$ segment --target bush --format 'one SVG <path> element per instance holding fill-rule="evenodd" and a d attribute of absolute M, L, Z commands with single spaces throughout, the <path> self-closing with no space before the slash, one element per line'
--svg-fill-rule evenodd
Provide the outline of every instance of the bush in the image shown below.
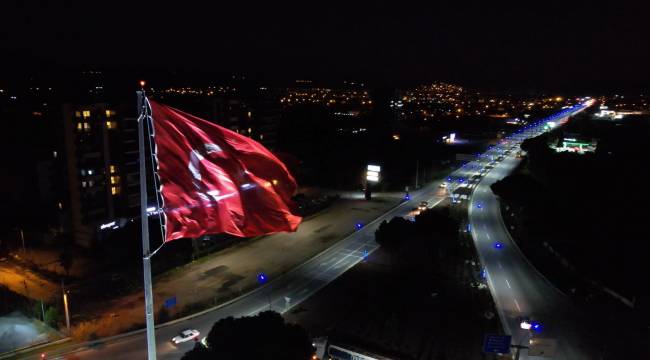
<path fill-rule="evenodd" d="M 57 327 L 61 317 L 59 310 L 55 307 L 51 306 L 45 311 L 45 316 L 44 323 L 52 327 Z"/>
<path fill-rule="evenodd" d="M 182 359 L 187 360 L 222 359 L 268 359 L 299 360 L 310 359 L 314 352 L 310 337 L 302 327 L 294 324 L 286 323 L 280 314 L 270 311 L 264 311 L 255 316 L 236 318 L 230 317 L 219 320 L 214 324 L 207 337 L 208 348 L 204 349 L 198 346 L 184 355 Z"/>

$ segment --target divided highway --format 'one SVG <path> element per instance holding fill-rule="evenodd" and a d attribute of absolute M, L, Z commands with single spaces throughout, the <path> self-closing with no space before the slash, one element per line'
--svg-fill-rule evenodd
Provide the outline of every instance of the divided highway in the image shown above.
<path fill-rule="evenodd" d="M 169 341 L 183 329 L 198 329 L 201 333 L 201 337 L 205 336 L 217 320 L 230 316 L 235 317 L 253 315 L 261 311 L 272 309 L 276 311 L 283 312 L 300 303 L 362 260 L 379 247 L 374 240 L 374 232 L 383 220 L 389 220 L 396 216 L 405 217 L 422 201 L 427 201 L 430 207 L 437 205 L 447 197 L 445 191 L 439 187 L 440 180 L 411 193 L 411 200 L 404 202 L 353 233 L 344 239 L 291 271 L 275 279 L 271 279 L 266 285 L 216 309 L 199 314 L 189 319 L 160 327 L 156 329 L 157 357 L 161 360 L 177 360 L 195 345 L 191 342 L 173 346 Z M 126 360 L 146 358 L 146 340 L 144 330 L 125 337 L 107 339 L 91 346 L 74 344 L 47 352 L 47 359 L 99 359 Z M 34 353 L 17 358 L 26 359 L 39 359 L 39 354 Z M 453 176 L 466 176 L 465 171 L 461 169 L 452 173 Z"/>
<path fill-rule="evenodd" d="M 554 359 L 566 360 L 597 359 L 596 347 L 593 343 L 586 327 L 587 322 L 566 296 L 562 294 L 547 281 L 527 260 L 514 243 L 503 221 L 499 201 L 490 189 L 490 185 L 511 173 L 520 162 L 511 152 L 479 181 L 474 190 L 468 208 L 469 223 L 472 235 L 483 266 L 486 271 L 489 286 L 496 304 L 505 332 L 512 335 L 513 344 L 527 346 L 532 337 L 557 339 L 557 348 Z M 531 128 L 525 133 L 512 138 L 513 143 L 507 145 L 518 149 L 519 141 L 526 137 L 535 136 L 543 131 L 543 123 L 537 127 Z M 520 328 L 520 317 L 527 317 L 540 323 L 540 332 Z M 519 359 L 527 359 L 527 349 L 522 349 Z M 502 154 L 502 149 L 495 150 Z"/>
<path fill-rule="evenodd" d="M 572 329 L 571 308 L 563 297 L 544 281 L 516 250 L 504 227 L 499 210 L 498 201 L 491 195 L 489 184 L 508 174 L 516 164 L 516 159 L 508 158 L 492 170 L 478 183 L 468 184 L 470 179 L 483 164 L 475 162 L 466 165 L 450 174 L 449 178 L 457 183 L 450 183 L 446 191 L 440 187 L 440 180 L 411 193 L 411 200 L 404 202 L 293 270 L 275 279 L 257 289 L 218 308 L 197 314 L 193 317 L 159 327 L 156 331 L 158 360 L 177 359 L 194 346 L 193 342 L 173 346 L 169 340 L 185 328 L 198 329 L 203 336 L 208 333 L 213 323 L 223 317 L 252 315 L 268 309 L 283 312 L 300 303 L 362 260 L 379 247 L 374 240 L 374 232 L 383 220 L 389 220 L 396 216 L 406 217 L 421 201 L 427 201 L 430 207 L 435 206 L 445 199 L 448 191 L 452 193 L 462 187 L 470 189 L 476 186 L 470 200 L 469 217 L 475 242 L 483 263 L 487 270 L 490 286 L 506 331 L 512 334 L 516 342 L 525 342 L 525 335 L 519 333 L 514 319 L 522 313 L 540 318 L 546 326 L 545 333 L 558 339 L 564 352 L 557 359 L 582 359 L 584 354 Z M 47 359 L 122 359 L 146 359 L 146 342 L 144 330 L 126 336 L 105 339 L 92 344 L 72 344 L 47 352 Z M 487 158 L 501 154 L 503 149 L 495 147 L 480 156 Z M 19 359 L 40 359 L 38 352 L 15 357 Z M 496 252 L 492 245 L 497 240 L 503 242 L 505 247 Z M 582 109 L 581 107 L 563 111 L 563 117 Z M 475 206 L 482 203 L 480 211 Z"/>

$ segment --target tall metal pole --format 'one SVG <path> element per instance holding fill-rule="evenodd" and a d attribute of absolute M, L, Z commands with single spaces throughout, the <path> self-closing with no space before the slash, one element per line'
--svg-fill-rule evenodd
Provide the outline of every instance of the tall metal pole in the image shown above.
<path fill-rule="evenodd" d="M 25 243 L 24 233 L 22 228 L 20 228 L 20 235 L 22 242 L 23 253 L 25 256 L 26 252 L 26 248 Z"/>
<path fill-rule="evenodd" d="M 70 335 L 70 319 L 69 312 L 68 299 L 63 280 L 62 279 L 61 287 L 62 285 L 63 300 L 65 316 L 66 323 L 66 327 L 68 336 Z"/>
<path fill-rule="evenodd" d="M 156 360 L 156 349 L 153 304 L 150 256 L 149 234 L 147 208 L 147 184 L 146 180 L 145 145 L 145 130 L 144 126 L 147 121 L 148 112 L 144 90 L 137 91 L 138 97 L 138 108 L 139 114 L 138 123 L 139 165 L 140 197 L 141 230 L 142 234 L 143 262 L 144 285 L 145 299 L 145 310 L 147 341 L 148 360 Z"/>

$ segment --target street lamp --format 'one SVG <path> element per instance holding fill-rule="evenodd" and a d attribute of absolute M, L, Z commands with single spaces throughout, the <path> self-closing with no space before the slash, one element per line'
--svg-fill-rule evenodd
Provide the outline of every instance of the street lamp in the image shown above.
<path fill-rule="evenodd" d="M 69 312 L 68 299 L 68 295 L 67 297 L 68 292 L 63 288 L 63 299 L 65 315 L 66 322 L 67 334 L 70 335 L 70 319 Z"/>

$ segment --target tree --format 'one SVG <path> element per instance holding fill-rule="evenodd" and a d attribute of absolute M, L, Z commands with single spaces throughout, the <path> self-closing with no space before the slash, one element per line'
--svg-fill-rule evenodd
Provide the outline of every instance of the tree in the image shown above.
<path fill-rule="evenodd" d="M 449 208 L 433 208 L 422 212 L 415 217 L 416 230 L 419 235 L 417 238 L 419 242 L 418 247 L 423 254 L 436 255 L 447 260 L 451 260 L 457 256 L 460 249 L 458 239 L 459 224 L 454 218 L 450 217 Z"/>
<path fill-rule="evenodd" d="M 389 221 L 391 222 L 383 221 L 375 232 L 376 242 L 381 246 L 392 252 L 400 249 L 404 245 L 404 241 L 410 239 L 414 232 L 414 227 L 413 223 L 401 217 L 395 217 Z"/>
<path fill-rule="evenodd" d="M 265 311 L 255 316 L 236 318 L 230 317 L 219 320 L 213 326 L 206 338 L 207 348 L 196 347 L 184 355 L 183 360 L 195 360 L 214 359 L 225 360 L 248 359 L 289 360 L 301 360 L 310 359 L 314 352 L 311 340 L 306 331 L 298 325 L 286 323 L 280 314 L 272 311 Z"/>
<path fill-rule="evenodd" d="M 44 322 L 49 326 L 53 327 L 57 326 L 61 316 L 57 308 L 55 307 L 50 307 L 45 311 Z"/>
<path fill-rule="evenodd" d="M 411 222 L 401 217 L 395 217 L 389 221 L 391 222 L 383 221 L 375 232 L 375 241 L 388 252 L 391 266 L 394 264 L 394 255 L 398 254 L 404 247 L 407 241 L 413 240 L 414 234 L 414 224 Z"/>

